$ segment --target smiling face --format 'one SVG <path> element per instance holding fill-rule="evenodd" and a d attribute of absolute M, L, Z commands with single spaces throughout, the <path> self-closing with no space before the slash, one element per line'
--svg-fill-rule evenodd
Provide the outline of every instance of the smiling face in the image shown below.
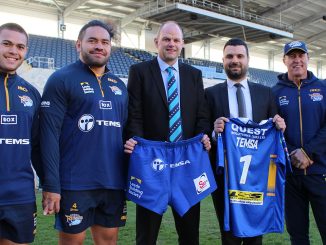
<path fill-rule="evenodd" d="M 245 46 L 241 45 L 235 45 L 237 46 L 229 45 L 224 48 L 223 55 L 223 63 L 224 69 L 229 79 L 234 80 L 232 81 L 238 82 L 242 81 L 246 76 L 248 69 L 249 63 L 249 59 Z"/>
<path fill-rule="evenodd" d="M 158 54 L 161 59 L 165 62 L 170 65 L 172 65 L 177 61 L 178 57 L 180 54 L 184 45 L 183 36 L 182 32 L 180 28 L 176 23 L 172 22 L 168 22 L 162 26 L 160 31 L 154 41 L 155 41 L 155 45 L 158 50 Z"/>
<path fill-rule="evenodd" d="M 111 39 L 110 35 L 107 30 L 99 26 L 91 26 L 85 30 L 85 32 L 82 36 L 81 40 L 77 40 L 76 46 L 79 53 L 80 51 L 80 59 L 86 64 L 91 67 L 94 72 L 99 73 L 103 73 L 106 65 L 109 59 L 110 54 L 111 50 Z"/>
<path fill-rule="evenodd" d="M 295 49 L 284 56 L 283 61 L 284 63 L 287 67 L 289 80 L 290 80 L 298 84 L 301 80 L 307 78 L 307 68 L 309 59 L 308 54 L 301 50 Z"/>
<path fill-rule="evenodd" d="M 21 65 L 27 52 L 27 38 L 25 34 L 16 31 L 4 29 L 0 33 L 0 71 L 7 73 L 14 74 L 19 66 Z"/>

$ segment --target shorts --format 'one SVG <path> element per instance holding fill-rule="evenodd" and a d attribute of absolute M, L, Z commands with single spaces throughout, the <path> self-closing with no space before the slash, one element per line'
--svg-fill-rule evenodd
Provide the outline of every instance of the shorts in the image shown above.
<path fill-rule="evenodd" d="M 33 243 L 36 232 L 37 215 L 36 210 L 36 203 L 34 203 L 0 206 L 0 238 L 9 240 L 15 243 Z"/>
<path fill-rule="evenodd" d="M 177 213 L 182 216 L 192 207 L 214 191 L 217 187 L 207 152 L 201 143 L 202 135 L 199 135 L 193 138 L 175 143 L 151 141 L 136 137 L 134 138 L 138 143 L 130 157 L 129 165 L 127 191 L 127 198 L 139 205 L 161 215 L 166 211 L 168 205 L 174 208 Z"/>
<path fill-rule="evenodd" d="M 120 227 L 125 225 L 127 214 L 125 195 L 125 191 L 121 190 L 103 189 L 98 190 L 74 191 L 63 190 L 61 194 L 60 211 L 56 216 L 55 223 L 55 228 L 60 231 L 71 234 L 76 234 L 85 231 L 89 226 L 98 225 L 108 228 Z"/>

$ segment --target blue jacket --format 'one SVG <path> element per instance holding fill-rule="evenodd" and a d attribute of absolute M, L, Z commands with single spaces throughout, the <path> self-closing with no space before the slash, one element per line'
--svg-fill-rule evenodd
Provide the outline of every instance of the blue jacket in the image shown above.
<path fill-rule="evenodd" d="M 35 193 L 34 176 L 31 164 L 31 160 L 38 174 L 40 174 L 40 160 L 38 134 L 38 111 L 41 98 L 39 92 L 30 84 L 16 74 L 10 74 L 0 73 L 0 205 L 12 205 L 30 203 L 35 202 Z"/>
<path fill-rule="evenodd" d="M 279 82 L 273 87 L 273 91 L 280 114 L 285 120 L 287 127 L 284 135 L 290 152 L 298 148 L 302 148 L 306 153 L 314 162 L 314 163 L 305 170 L 301 170 L 297 168 L 293 168 L 293 174 L 326 174 L 326 85 L 325 81 L 320 80 L 314 76 L 312 72 L 308 71 L 308 75 L 307 79 L 302 80 L 300 86 L 289 80 L 287 73 L 278 76 Z"/>
<path fill-rule="evenodd" d="M 40 113 L 41 149 L 44 168 L 43 190 L 59 193 L 63 190 L 122 189 L 126 187 L 126 169 L 123 148 L 123 129 L 127 118 L 128 96 L 125 84 L 117 77 L 108 71 L 98 78 L 88 66 L 80 60 L 53 73 L 49 78 L 45 86 L 42 98 Z"/>

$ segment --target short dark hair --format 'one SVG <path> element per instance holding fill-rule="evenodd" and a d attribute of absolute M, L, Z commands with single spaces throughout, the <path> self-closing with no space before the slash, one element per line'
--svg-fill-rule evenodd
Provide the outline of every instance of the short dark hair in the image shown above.
<path fill-rule="evenodd" d="M 78 36 L 78 40 L 81 40 L 84 36 L 86 29 L 88 29 L 90 27 L 94 27 L 98 26 L 101 27 L 106 30 L 109 34 L 111 39 L 113 38 L 115 33 L 115 29 L 112 23 L 106 23 L 102 21 L 98 20 L 91 20 L 91 21 L 84 25 L 81 29 Z"/>
<path fill-rule="evenodd" d="M 2 32 L 4 30 L 9 30 L 18 32 L 24 34 L 26 36 L 27 42 L 28 43 L 29 38 L 27 33 L 24 29 L 24 28 L 19 25 L 15 23 L 6 23 L 0 26 L 0 32 Z"/>
<path fill-rule="evenodd" d="M 231 39 L 230 39 L 226 42 L 224 46 L 223 51 L 225 50 L 226 46 L 244 46 L 246 50 L 247 56 L 249 56 L 249 52 L 247 44 L 241 39 L 237 38 L 233 38 Z"/>

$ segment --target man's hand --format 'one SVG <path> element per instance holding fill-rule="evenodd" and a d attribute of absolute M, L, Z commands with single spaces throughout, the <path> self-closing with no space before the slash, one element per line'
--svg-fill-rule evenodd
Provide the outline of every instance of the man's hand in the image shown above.
<path fill-rule="evenodd" d="M 286 130 L 286 125 L 284 119 L 280 116 L 277 114 L 273 117 L 273 122 L 274 122 L 277 129 L 282 131 L 284 134 L 285 128 Z"/>
<path fill-rule="evenodd" d="M 202 144 L 203 144 L 206 151 L 209 151 L 211 148 L 210 138 L 205 134 L 205 136 L 204 134 L 201 140 Z"/>
<path fill-rule="evenodd" d="M 43 214 L 46 215 L 57 213 L 60 211 L 60 203 L 61 195 L 57 193 L 55 193 L 47 192 L 43 191 L 42 196 L 42 202 L 43 210 Z"/>
<path fill-rule="evenodd" d="M 224 131 L 225 122 L 229 122 L 229 119 L 224 117 L 220 117 L 216 119 L 214 123 L 214 130 L 216 134 L 221 133 Z"/>
<path fill-rule="evenodd" d="M 313 161 L 309 159 L 307 155 L 301 150 L 303 149 L 298 148 L 290 153 L 291 161 L 292 165 L 297 168 L 301 169 L 305 169 L 309 166 L 313 164 Z"/>
<path fill-rule="evenodd" d="M 134 148 L 137 143 L 138 142 L 131 138 L 128 140 L 127 140 L 124 146 L 124 152 L 130 154 L 133 152 Z"/>

